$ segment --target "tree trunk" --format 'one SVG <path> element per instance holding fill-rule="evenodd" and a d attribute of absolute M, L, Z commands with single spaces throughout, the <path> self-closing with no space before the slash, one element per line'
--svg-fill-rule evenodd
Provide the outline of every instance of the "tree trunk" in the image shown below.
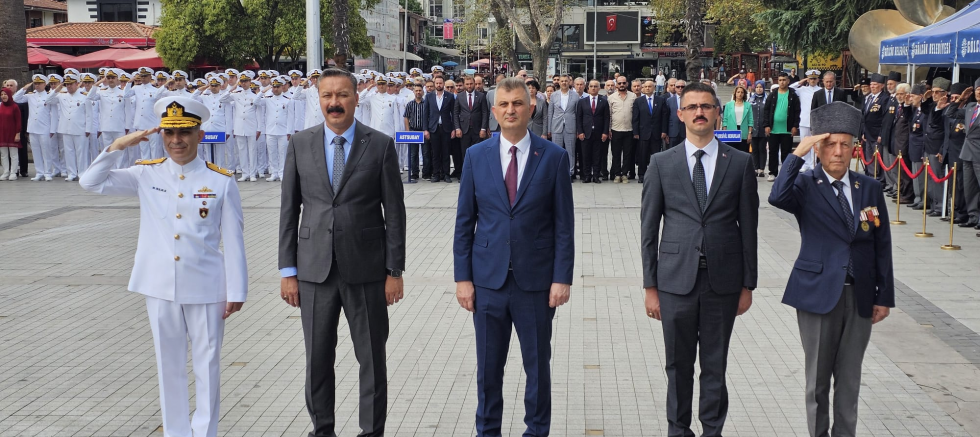
<path fill-rule="evenodd" d="M 350 9 L 349 0 L 332 0 L 333 12 L 333 25 L 334 31 L 333 36 L 333 40 L 336 50 L 334 55 L 334 59 L 338 68 L 345 69 L 348 56 L 350 55 L 349 14 Z"/>
<path fill-rule="evenodd" d="M 513 41 L 513 35 L 512 31 L 508 35 L 511 40 L 510 44 L 506 45 L 509 47 L 500 59 L 502 59 L 509 64 L 510 68 L 512 69 L 519 65 Z M 495 2 L 491 2 L 491 12 L 497 24 L 498 28 L 510 28 L 510 23 L 506 16 L 501 13 L 499 9 L 499 5 Z"/>
<path fill-rule="evenodd" d="M 530 49 L 532 57 L 532 61 L 533 75 L 543 87 L 547 81 L 546 75 L 547 75 L 548 56 L 550 51 L 550 43 L 548 46 L 543 48 L 539 46 Z"/>
<path fill-rule="evenodd" d="M 23 1 L 15 0 L 0 0 L 1 9 L 9 12 L 0 15 L 0 44 L 3 48 L 3 56 L 0 56 L 0 81 L 13 78 L 22 86 L 28 82 L 30 78 L 27 60 L 26 31 L 26 21 L 20 13 L 23 9 Z"/>
<path fill-rule="evenodd" d="M 685 27 L 685 31 L 687 39 L 686 58 L 686 79 L 689 81 L 700 79 L 700 71 L 702 64 L 700 60 L 701 50 L 704 44 L 705 34 L 704 18 L 706 6 L 706 0 L 686 0 Z"/>

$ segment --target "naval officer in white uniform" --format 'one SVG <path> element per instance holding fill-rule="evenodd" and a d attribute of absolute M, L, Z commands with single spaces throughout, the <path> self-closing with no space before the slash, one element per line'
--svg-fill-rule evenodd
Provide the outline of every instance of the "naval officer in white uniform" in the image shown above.
<path fill-rule="evenodd" d="M 164 97 L 154 104 L 154 113 L 161 117 L 160 127 L 131 133 L 116 140 L 92 164 L 80 180 L 81 186 L 88 191 L 102 194 L 140 197 L 140 228 L 134 266 L 128 289 L 145 295 L 156 354 L 164 437 L 216 437 L 219 414 L 220 356 L 225 319 L 241 309 L 246 298 L 248 279 L 243 237 L 243 216 L 240 197 L 233 173 L 199 158 L 197 148 L 205 133 L 199 126 L 210 117 L 204 104 L 187 97 Z M 159 132 L 168 158 L 138 161 L 133 167 L 114 170 L 127 148 L 136 146 Z M 196 391 L 196 410 L 189 421 L 188 377 L 186 372 L 188 339 L 190 339 Z"/>

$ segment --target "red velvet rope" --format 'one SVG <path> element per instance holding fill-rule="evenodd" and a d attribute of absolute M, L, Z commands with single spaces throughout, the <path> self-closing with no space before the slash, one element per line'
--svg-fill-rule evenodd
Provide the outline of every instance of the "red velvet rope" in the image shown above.
<path fill-rule="evenodd" d="M 915 179 L 921 175 L 924 169 L 924 167 L 920 168 L 920 169 L 917 173 L 913 174 L 911 172 L 907 165 L 905 164 L 904 160 L 898 160 L 901 162 L 901 166 L 902 168 L 905 172 L 911 179 Z"/>
<path fill-rule="evenodd" d="M 857 149 L 857 151 L 858 155 L 865 166 L 865 167 L 869 166 L 874 163 L 874 154 L 870 160 L 866 160 L 864 154 L 863 149 Z"/>
<path fill-rule="evenodd" d="M 900 159 L 896 159 L 890 167 L 885 165 L 882 158 L 880 154 L 877 154 L 877 160 L 885 172 L 890 171 L 895 168 L 895 167 Z"/>
<path fill-rule="evenodd" d="M 943 183 L 949 179 L 949 178 L 955 174 L 955 171 L 952 171 L 948 172 L 946 176 L 942 178 L 941 179 L 937 177 L 933 171 L 932 166 L 929 166 L 929 168 L 928 173 L 935 183 Z"/>

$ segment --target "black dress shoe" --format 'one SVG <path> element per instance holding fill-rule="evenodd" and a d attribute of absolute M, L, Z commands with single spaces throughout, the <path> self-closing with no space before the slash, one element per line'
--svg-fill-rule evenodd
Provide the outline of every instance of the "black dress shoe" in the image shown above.
<path fill-rule="evenodd" d="M 914 203 L 914 199 L 902 199 L 898 202 L 899 204 L 910 205 Z"/>
<path fill-rule="evenodd" d="M 452 178 L 449 176 L 445 176 L 443 179 L 443 181 L 447 183 L 451 183 L 452 182 Z"/>
<path fill-rule="evenodd" d="M 959 217 L 961 218 L 957 218 L 954 222 L 956 224 L 963 224 L 968 223 L 969 219 L 964 217 Z"/>
<path fill-rule="evenodd" d="M 596 184 L 601 184 L 602 182 L 602 178 L 600 177 L 601 178 L 597 178 L 592 181 Z"/>
<path fill-rule="evenodd" d="M 949 217 L 941 217 L 940 220 L 944 222 L 949 222 Z"/>
<path fill-rule="evenodd" d="M 639 176 L 638 178 L 638 182 L 641 183 L 645 182 L 644 181 L 644 176 Z"/>
<path fill-rule="evenodd" d="M 593 180 L 589 177 L 585 177 L 583 180 L 583 183 L 591 183 L 592 181 Z"/>
<path fill-rule="evenodd" d="M 931 212 L 927 212 L 927 216 L 932 217 L 937 217 L 941 216 L 941 213 L 937 211 L 929 211 Z"/>
<path fill-rule="evenodd" d="M 977 225 L 977 222 L 967 221 L 969 222 L 959 224 L 958 226 L 961 227 L 965 228 L 974 227 Z"/>
<path fill-rule="evenodd" d="M 440 179 L 437 177 L 434 176 L 430 178 L 429 181 L 433 183 L 438 182 L 439 182 Z"/>
<path fill-rule="evenodd" d="M 921 210 L 925 209 L 923 205 L 914 205 L 913 207 L 912 205 L 912 210 L 920 211 Z"/>
<path fill-rule="evenodd" d="M 975 224 L 974 229 L 980 230 L 980 224 L 976 225 Z"/>

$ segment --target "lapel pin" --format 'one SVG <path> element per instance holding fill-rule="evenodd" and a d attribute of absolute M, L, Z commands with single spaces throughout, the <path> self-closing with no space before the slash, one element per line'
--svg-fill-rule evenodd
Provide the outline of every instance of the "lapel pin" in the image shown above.
<path fill-rule="evenodd" d="M 539 156 L 539 154 L 536 150 L 534 153 L 535 156 Z"/>
<path fill-rule="evenodd" d="M 818 179 L 817 182 L 818 185 L 823 183 L 823 180 L 822 179 Z"/>
<path fill-rule="evenodd" d="M 857 181 L 855 181 L 854 186 L 855 189 L 859 189 L 860 185 L 861 184 Z"/>

